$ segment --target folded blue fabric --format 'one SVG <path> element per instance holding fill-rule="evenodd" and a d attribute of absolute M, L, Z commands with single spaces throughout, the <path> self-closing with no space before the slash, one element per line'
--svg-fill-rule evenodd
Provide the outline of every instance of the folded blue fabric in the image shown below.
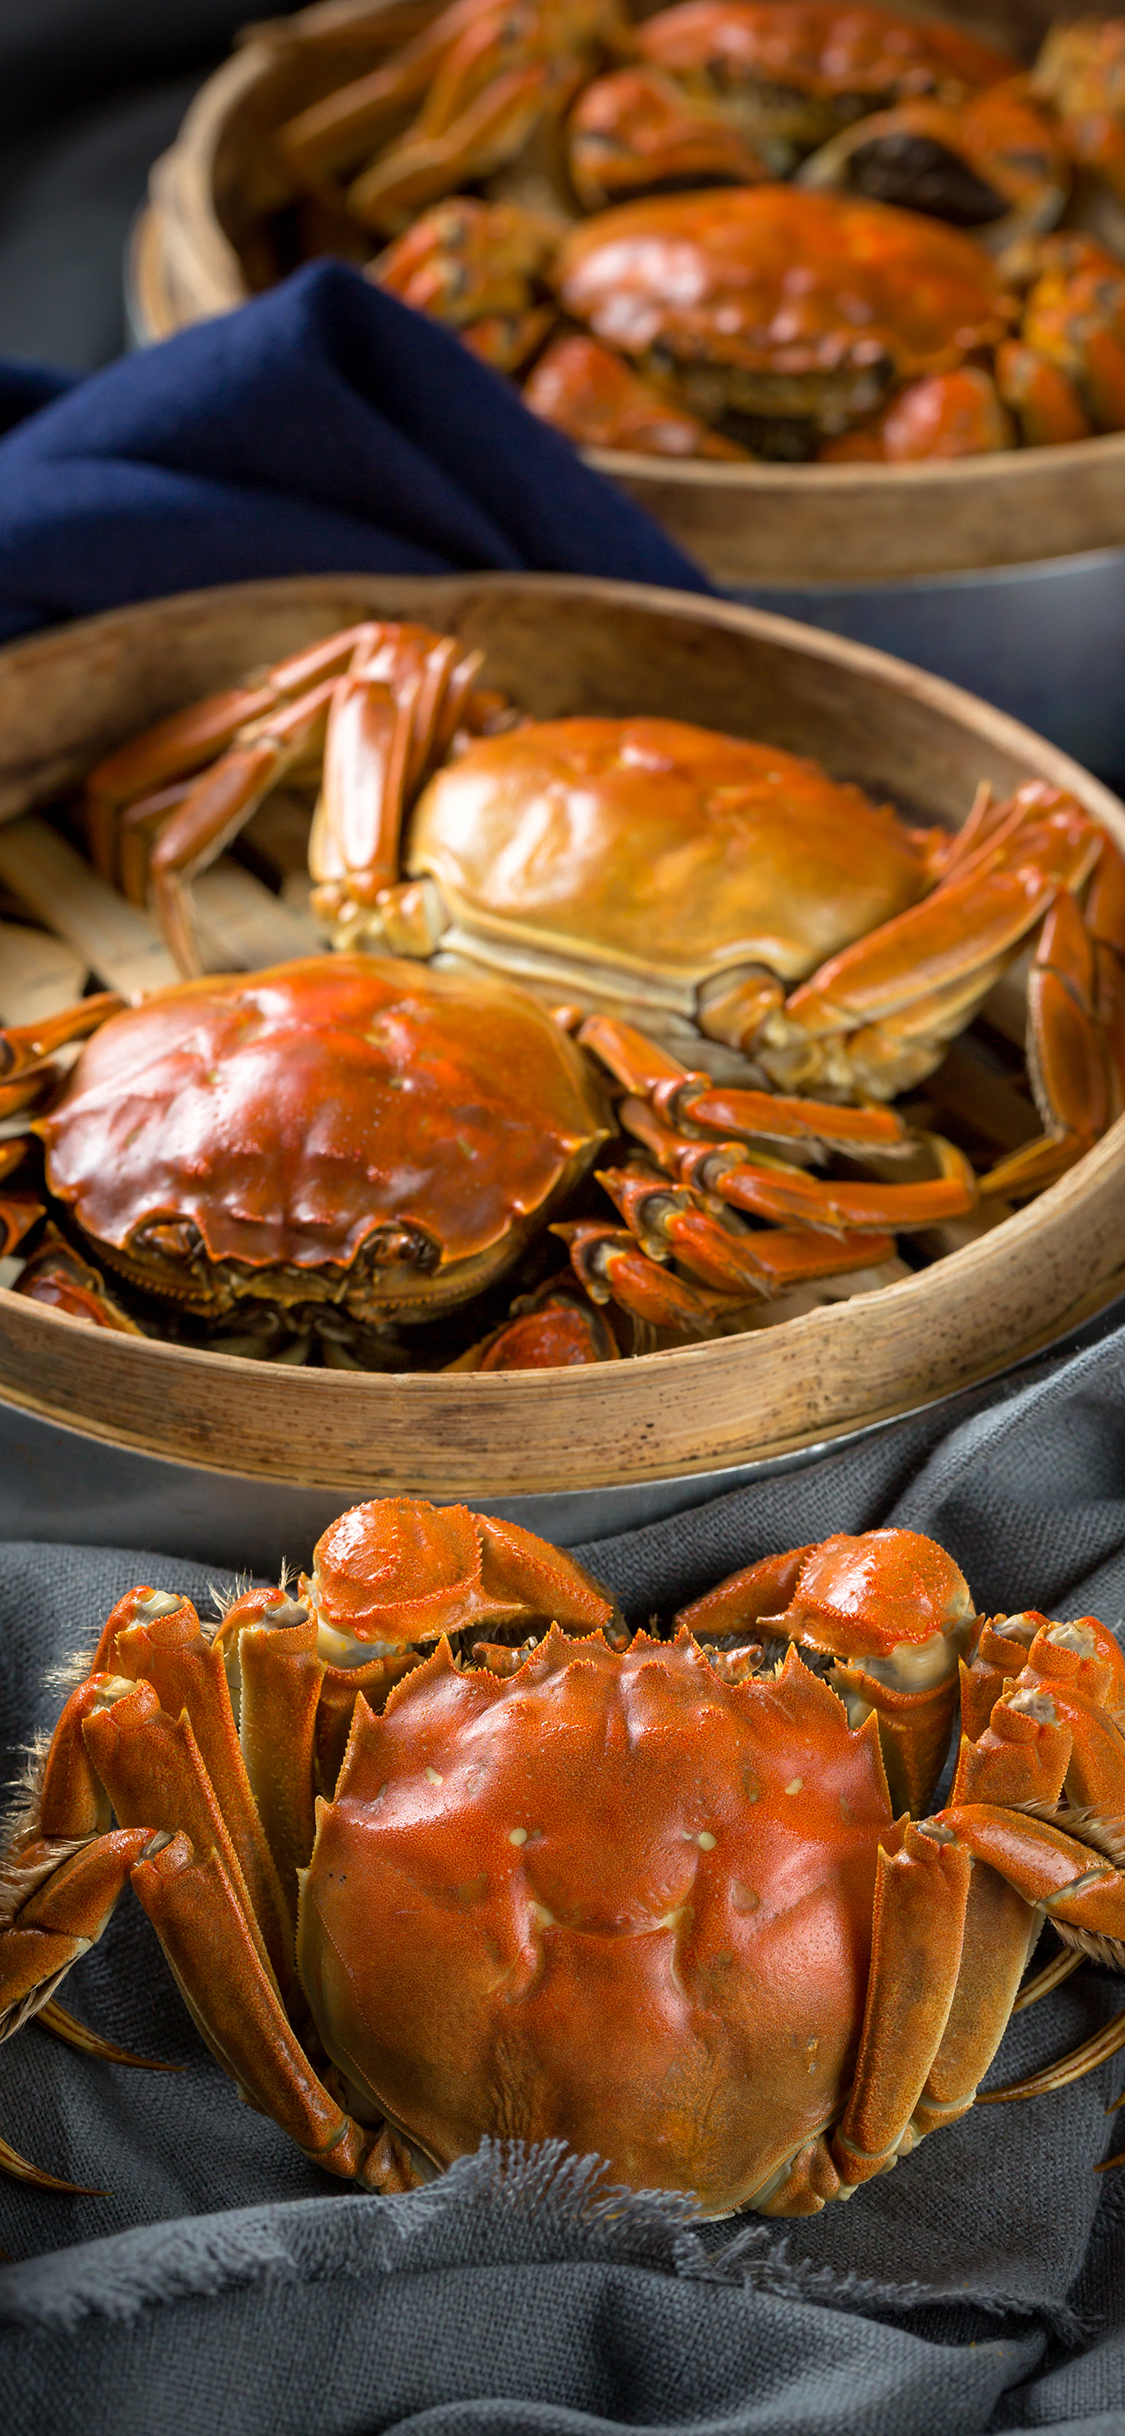
<path fill-rule="evenodd" d="M 79 381 L 34 366 L 0 366 L 0 639 L 134 600 L 228 581 L 304 572 L 438 573 L 461 569 L 555 570 L 706 591 L 708 581 L 641 509 L 584 464 L 570 444 L 527 412 L 514 387 L 478 362 L 450 332 L 406 308 L 343 264 L 320 262 L 230 316 L 195 326 L 165 344 Z"/>

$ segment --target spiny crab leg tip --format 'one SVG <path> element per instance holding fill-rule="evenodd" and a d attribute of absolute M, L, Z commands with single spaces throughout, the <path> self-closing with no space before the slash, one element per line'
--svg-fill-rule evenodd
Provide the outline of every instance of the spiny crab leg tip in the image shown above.
<path fill-rule="evenodd" d="M 108 2188 L 78 2185 L 36 2167 L 23 2157 L 6 2141 L 0 2138 L 0 2167 L 14 2179 L 22 2181 L 34 2187 L 57 2192 L 64 2195 L 109 2198 L 112 2194 Z"/>
<path fill-rule="evenodd" d="M 98 2060 L 116 2063 L 127 2068 L 177 2074 L 186 2071 L 187 2066 L 139 2056 L 131 2051 L 101 2037 L 79 2021 L 56 2002 L 52 2001 L 40 2008 L 33 2017 L 34 2024 L 73 2048 Z"/>

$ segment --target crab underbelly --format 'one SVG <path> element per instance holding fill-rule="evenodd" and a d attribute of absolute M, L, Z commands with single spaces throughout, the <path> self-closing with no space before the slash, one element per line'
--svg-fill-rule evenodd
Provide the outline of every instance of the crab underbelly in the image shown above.
<path fill-rule="evenodd" d="M 575 1929 L 532 1905 L 483 1909 L 470 1883 L 453 1896 L 394 1864 L 370 1872 L 332 1835 L 309 1871 L 301 1906 L 300 1970 L 320 2035 L 362 2110 L 385 2114 L 438 2168 L 474 2151 L 483 2135 L 537 2141 L 558 2136 L 577 2152 L 605 2157 L 614 2177 L 636 2187 L 692 2189 L 710 2217 L 743 2208 L 838 2111 L 851 2079 L 869 1965 L 875 1836 L 834 1868 L 820 1849 L 778 1895 L 740 1912 L 733 1899 L 696 1920 L 688 1904 L 670 1921 L 640 1930 Z"/>

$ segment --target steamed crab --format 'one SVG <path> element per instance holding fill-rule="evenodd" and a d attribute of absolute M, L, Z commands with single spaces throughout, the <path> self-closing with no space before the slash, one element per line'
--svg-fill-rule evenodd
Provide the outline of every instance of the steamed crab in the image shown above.
<path fill-rule="evenodd" d="M 143 898 L 148 860 L 157 912 L 182 969 L 195 965 L 188 884 L 280 781 L 322 773 L 310 851 L 317 905 L 337 944 L 506 973 L 559 1001 L 641 1025 L 693 1059 L 701 1032 L 737 1079 L 834 1100 L 889 1099 L 930 1073 L 1022 944 L 1037 941 L 1029 999 L 1029 1061 L 1048 1140 L 1004 1167 L 1005 1185 L 1053 1172 L 1090 1144 L 1119 1105 L 1124 1061 L 1125 869 L 1114 845 L 1070 797 L 1034 782 L 1000 805 L 983 795 L 959 833 L 912 830 L 861 792 L 788 753 L 667 719 L 576 718 L 517 724 L 498 698 L 477 690 L 478 657 L 420 627 L 352 628 L 279 665 L 252 692 L 217 695 L 122 746 L 92 773 L 88 793 L 91 836 L 103 870 Z M 690 1066 L 651 1067 L 652 1042 L 612 1070 L 633 1096 L 663 1078 L 673 1099 Z"/>
<path fill-rule="evenodd" d="M 1125 1802 L 1125 1664 L 1102 1624 L 977 1614 L 962 1574 L 941 1547 L 909 1531 L 881 1530 L 768 1557 L 682 1612 L 674 1640 L 622 1633 L 611 1598 L 569 1558 L 513 1526 L 404 1498 L 356 1508 L 326 1531 L 298 1588 L 246 1592 L 209 1636 L 188 1600 L 138 1585 L 118 1601 L 47 1748 L 0 1878 L 0 2034 L 32 2018 L 90 2052 L 130 2062 L 62 2010 L 55 1991 L 130 1885 L 148 1914 L 202 2036 L 243 2095 L 329 2173 L 381 2191 L 407 2191 L 492 2134 L 595 2150 L 626 2184 L 693 2191 L 704 2214 L 810 2215 L 882 2173 L 972 2106 L 1013 2010 L 1054 1986 L 1088 1952 L 1125 1967 L 1125 1897 L 1114 1832 Z M 988 2096 L 1029 2096 L 1074 2078 L 1125 2041 L 1122 2022 L 1030 2082 Z M 964 1736 L 949 1803 L 928 1816 L 964 1659 Z M 1019 1996 L 1021 1978 L 1045 1918 L 1065 1949 Z M 0 2165 L 33 2184 L 66 2189 L 3 2143 Z"/>
<path fill-rule="evenodd" d="M 918 375 L 952 369 L 975 350 L 993 346 L 1007 333 L 1011 317 L 1008 299 L 990 259 L 962 232 L 889 206 L 788 187 L 761 186 L 629 203 L 584 222 L 565 237 L 555 263 L 555 287 L 564 311 L 630 360 L 642 376 L 664 381 L 677 401 L 749 444 L 784 452 L 807 453 L 817 438 L 842 429 L 876 407 L 892 385 Z"/>
<path fill-rule="evenodd" d="M 895 1113 L 713 1087 L 631 1028 L 604 1017 L 584 1024 L 576 1043 L 534 998 L 494 978 L 445 973 L 387 957 L 339 954 L 249 975 L 190 981 L 128 1009 L 112 996 L 85 1002 L 35 1031 L 0 1033 L 0 1105 L 39 1109 L 33 1126 L 46 1148 L 45 1193 L 78 1238 L 78 1254 L 56 1227 L 33 1250 L 16 1291 L 108 1328 L 134 1325 L 87 1256 L 117 1275 L 140 1301 L 226 1327 L 232 1347 L 298 1357 L 314 1342 L 335 1367 L 407 1359 L 397 1330 L 444 1319 L 510 1279 L 526 1249 L 553 1218 L 572 1265 L 459 1361 L 491 1370 L 613 1358 L 620 1349 L 595 1306 L 610 1302 L 635 1323 L 625 1337 L 643 1351 L 657 1328 L 699 1337 L 736 1322 L 757 1300 L 849 1272 L 874 1272 L 894 1254 L 891 1228 L 929 1225 L 970 1207 L 976 1191 L 967 1160 L 937 1138 L 938 1175 L 902 1184 L 811 1176 L 810 1161 L 910 1153 L 914 1140 Z M 575 1196 L 620 1126 L 621 1150 L 596 1176 L 616 1215 Z M 27 1235 L 46 1205 L 8 1202 L 8 1247 Z M 61 1083 L 50 1055 L 76 1037 L 87 1043 Z M 610 1077 L 628 1091 L 614 1123 Z"/>

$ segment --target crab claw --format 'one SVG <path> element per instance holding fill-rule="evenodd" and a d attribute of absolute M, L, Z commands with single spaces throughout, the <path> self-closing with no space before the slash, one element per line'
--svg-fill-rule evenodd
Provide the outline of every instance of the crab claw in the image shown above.
<path fill-rule="evenodd" d="M 568 164 L 572 183 L 585 211 L 594 212 L 617 201 L 679 185 L 701 188 L 716 182 L 745 186 L 774 175 L 769 162 L 730 106 L 713 96 L 690 93 L 658 68 L 641 65 L 624 68 L 589 85 L 572 110 L 568 126 Z"/>
<path fill-rule="evenodd" d="M 615 1620 L 615 1603 L 575 1561 L 514 1524 L 474 1513 L 458 1504 L 438 1509 L 420 1499 L 402 1497 L 369 1502 L 350 1509 L 325 1531 L 314 1550 L 312 1575 L 301 1580 L 301 1596 L 316 1622 L 319 1653 L 334 1666 L 347 1668 L 485 1625 L 526 1624 L 529 1628 L 554 1620 L 570 1631 L 592 1632 Z"/>
<path fill-rule="evenodd" d="M 567 1244 L 575 1274 L 595 1303 L 616 1302 L 638 1320 L 694 1338 L 714 1333 L 723 1316 L 747 1301 L 755 1289 L 748 1288 L 740 1295 L 700 1292 L 654 1262 L 630 1233 L 599 1220 L 556 1223 L 550 1230 Z"/>
<path fill-rule="evenodd" d="M 913 1531 L 889 1528 L 857 1535 L 837 1534 L 822 1543 L 770 1557 L 735 1574 L 679 1614 L 676 1621 L 701 1641 L 738 1634 L 768 1618 L 771 1633 L 832 1664 L 828 1679 L 844 1700 L 853 1726 L 875 1711 L 892 1800 L 916 1812 L 928 1803 L 942 1763 L 957 1702 L 959 1663 L 978 1621 L 968 1585 L 953 1559 L 935 1542 Z"/>
<path fill-rule="evenodd" d="M 552 339 L 523 387 L 524 405 L 580 446 L 609 448 L 652 455 L 746 461 L 746 450 L 713 430 L 681 404 L 665 395 L 655 382 L 644 378 L 609 348 L 578 332 L 569 332 Z"/>
<path fill-rule="evenodd" d="M 26 1261 L 13 1290 L 16 1294 L 51 1308 L 78 1322 L 120 1333 L 139 1335 L 146 1333 L 120 1307 L 109 1294 L 100 1273 L 80 1258 L 53 1224 L 48 1224 L 43 1240 Z"/>
<path fill-rule="evenodd" d="M 620 1350 L 603 1313 L 569 1289 L 565 1279 L 536 1297 L 531 1308 L 516 1306 L 515 1315 L 446 1367 L 451 1371 L 486 1372 L 582 1366 L 619 1358 Z"/>
<path fill-rule="evenodd" d="M 0 1029 L 0 1114 L 11 1113 L 2 1098 L 2 1091 L 38 1073 L 59 1048 L 90 1037 L 110 1015 L 124 1007 L 125 1000 L 115 992 L 102 992 L 87 998 L 35 1024 Z"/>
<path fill-rule="evenodd" d="M 868 116 L 831 138 L 798 172 L 798 184 L 854 194 L 933 216 L 981 233 L 982 241 L 994 247 L 1050 229 L 1060 217 L 1070 194 L 1071 176 L 1064 146 L 1050 119 L 1029 95 L 1024 78 L 1014 78 L 987 87 L 954 108 L 928 97 L 906 102 L 893 110 Z"/>

